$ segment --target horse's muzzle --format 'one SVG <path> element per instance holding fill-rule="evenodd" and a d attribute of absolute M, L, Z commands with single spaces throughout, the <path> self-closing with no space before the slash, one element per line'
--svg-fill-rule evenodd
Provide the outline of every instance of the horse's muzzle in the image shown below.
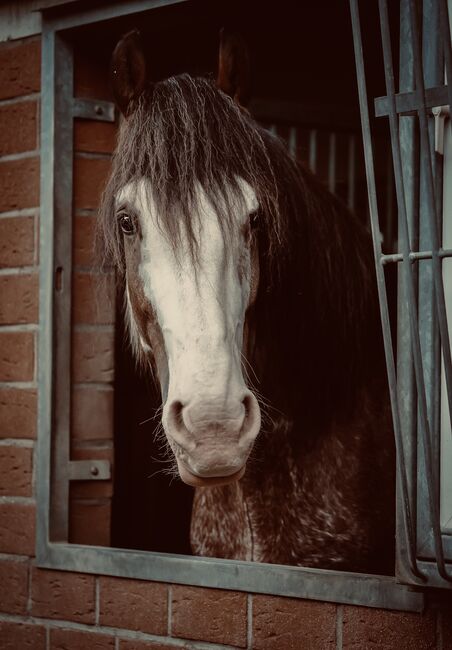
<path fill-rule="evenodd" d="M 174 400 L 165 406 L 163 417 L 164 428 L 176 458 L 181 479 L 188 484 L 196 486 L 208 486 L 228 483 L 238 480 L 243 476 L 248 457 L 260 428 L 260 411 L 256 398 L 250 391 L 246 390 L 237 399 L 226 402 L 222 399 L 197 400 L 185 405 Z"/>

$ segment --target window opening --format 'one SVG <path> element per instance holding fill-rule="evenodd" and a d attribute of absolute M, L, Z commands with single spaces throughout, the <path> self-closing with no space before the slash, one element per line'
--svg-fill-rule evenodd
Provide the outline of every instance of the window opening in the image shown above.
<path fill-rule="evenodd" d="M 127 14 L 125 7 L 112 9 L 109 5 L 101 9 L 83 10 L 66 15 L 60 11 L 46 13 L 43 41 L 43 68 L 46 72 L 43 90 L 43 148 L 42 215 L 41 233 L 47 235 L 47 246 L 51 246 L 50 233 L 55 234 L 55 256 L 50 255 L 42 264 L 41 275 L 43 300 L 41 304 L 42 332 L 40 365 L 44 388 L 52 386 L 48 368 L 55 367 L 58 377 L 54 398 L 57 409 L 52 447 L 52 491 L 48 492 L 48 486 L 52 408 L 51 391 L 43 391 L 40 428 L 46 434 L 40 437 L 38 562 L 43 566 L 169 581 L 373 605 L 382 605 L 404 609 L 418 609 L 423 605 L 420 595 L 396 584 L 393 579 L 332 572 L 327 574 L 308 569 L 223 561 L 153 553 L 67 544 L 68 534 L 67 523 L 68 484 L 89 476 L 95 480 L 109 476 L 109 463 L 100 459 L 75 460 L 71 457 L 67 438 L 70 427 L 67 418 L 68 385 L 60 382 L 59 376 L 67 365 L 70 330 L 66 311 L 71 293 L 70 283 L 64 282 L 52 305 L 52 288 L 47 281 L 55 268 L 61 269 L 64 278 L 71 266 L 67 249 L 71 234 L 67 224 L 71 214 L 67 199 L 70 194 L 72 179 L 69 172 L 61 191 L 57 182 L 68 170 L 67 161 L 72 158 L 72 121 L 74 117 L 110 115 L 111 104 L 97 97 L 72 99 L 70 87 L 71 48 L 79 36 L 96 34 L 95 21 L 109 18 L 118 36 L 136 23 L 137 15 L 115 18 L 115 12 Z M 331 123 L 330 116 L 319 118 L 319 112 L 311 108 L 310 117 L 292 118 L 293 98 L 286 98 L 284 106 L 269 106 L 268 100 L 256 105 L 255 114 L 263 122 L 286 137 L 289 150 L 294 153 L 301 147 L 309 165 L 323 170 L 324 179 L 331 189 L 336 189 L 349 204 L 358 206 L 363 200 L 364 190 L 357 163 L 360 147 L 356 135 L 357 121 L 353 120 L 351 131 L 339 120 L 338 129 L 323 129 L 323 121 Z M 386 251 L 390 254 L 394 241 L 394 209 L 390 196 L 393 191 L 388 171 L 388 150 L 382 144 L 382 164 L 377 164 L 379 183 L 384 189 L 380 196 L 388 217 L 383 229 Z M 54 366 L 51 358 L 52 321 L 57 335 L 57 348 Z M 142 2 L 138 7 L 144 10 L 152 7 L 154 2 Z M 135 4 L 128 9 L 133 14 L 137 9 Z M 380 139 L 384 144 L 384 127 Z M 70 27 L 75 32 L 62 32 Z M 51 516 L 48 522 L 49 499 Z M 43 242 L 43 252 L 49 251 Z M 102 50 L 100 40 L 96 45 Z"/>

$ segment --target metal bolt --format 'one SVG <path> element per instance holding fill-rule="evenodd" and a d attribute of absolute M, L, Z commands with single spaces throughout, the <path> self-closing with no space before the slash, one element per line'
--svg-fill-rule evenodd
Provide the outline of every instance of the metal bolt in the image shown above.
<path fill-rule="evenodd" d="M 94 110 L 97 115 L 102 115 L 104 111 L 103 110 L 102 106 L 98 105 L 96 105 Z"/>
<path fill-rule="evenodd" d="M 98 467 L 94 466 L 93 465 L 90 469 L 91 475 L 93 476 L 97 476 L 99 474 L 99 470 Z"/>

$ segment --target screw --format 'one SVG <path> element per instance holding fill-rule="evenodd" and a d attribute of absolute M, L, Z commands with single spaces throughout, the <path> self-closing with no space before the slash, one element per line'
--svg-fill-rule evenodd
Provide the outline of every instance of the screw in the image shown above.
<path fill-rule="evenodd" d="M 98 467 L 94 466 L 93 465 L 90 469 L 91 475 L 93 476 L 97 476 L 99 474 L 99 470 Z"/>
<path fill-rule="evenodd" d="M 104 111 L 103 110 L 102 106 L 98 105 L 96 105 L 94 110 L 97 115 L 102 115 Z"/>

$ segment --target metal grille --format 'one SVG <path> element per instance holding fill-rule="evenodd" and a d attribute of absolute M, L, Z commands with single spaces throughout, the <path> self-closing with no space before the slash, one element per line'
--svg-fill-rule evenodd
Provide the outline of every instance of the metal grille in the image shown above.
<path fill-rule="evenodd" d="M 358 0 L 350 0 L 368 188 L 368 194 L 393 421 L 397 452 L 397 576 L 401 581 L 413 584 L 452 588 L 452 535 L 442 517 L 441 496 L 450 498 L 450 493 L 441 495 L 441 481 L 447 486 L 447 439 L 444 434 L 449 429 L 452 410 L 452 370 L 444 270 L 452 252 L 446 245 L 452 214 L 443 210 L 443 172 L 444 166 L 442 141 L 444 120 L 452 103 L 452 87 L 444 82 L 452 78 L 452 63 L 450 26 L 446 0 L 400 0 L 400 69 L 395 72 L 387 0 L 378 0 L 386 96 L 374 99 L 375 116 L 389 118 L 394 175 L 398 210 L 398 253 L 389 255 L 382 254 L 373 155 L 373 148 Z M 399 265 L 397 328 L 397 342 L 392 340 L 384 266 L 394 263 Z M 450 124 L 446 124 L 445 137 L 450 137 Z"/>

